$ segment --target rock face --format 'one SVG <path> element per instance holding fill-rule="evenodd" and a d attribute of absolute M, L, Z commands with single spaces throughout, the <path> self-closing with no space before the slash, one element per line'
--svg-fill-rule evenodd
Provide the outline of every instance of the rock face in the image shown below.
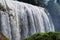
<path fill-rule="evenodd" d="M 6 38 L 0 31 L 0 40 L 8 40 L 10 39 Z"/>
<path fill-rule="evenodd" d="M 0 3 L 6 8 L 6 12 L 0 11 L 0 31 L 6 36 L 10 38 L 10 40 L 20 40 L 20 39 L 31 35 L 32 34 L 36 33 L 37 32 L 48 32 L 52 31 L 53 32 L 54 31 L 54 27 L 53 23 L 51 19 L 51 17 L 47 10 L 43 8 L 35 6 L 25 3 L 14 1 L 8 1 L 4 2 L 6 1 L 1 1 Z M 9 6 L 10 9 L 8 9 Z M 6 6 L 6 4 L 7 4 L 7 5 Z M 7 8 L 7 6 L 8 6 L 8 7 Z"/>
<path fill-rule="evenodd" d="M 60 5 L 56 4 L 58 3 L 52 3 L 54 2 L 50 1 L 47 6 L 47 10 L 48 10 L 52 18 L 55 28 L 56 31 L 60 31 L 60 11 L 59 13 L 60 9 L 60 7 L 59 9 Z"/>

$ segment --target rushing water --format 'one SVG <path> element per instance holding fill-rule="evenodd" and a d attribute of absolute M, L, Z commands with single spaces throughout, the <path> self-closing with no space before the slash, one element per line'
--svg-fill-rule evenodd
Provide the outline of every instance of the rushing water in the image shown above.
<path fill-rule="evenodd" d="M 0 30 L 3 34 L 9 38 L 11 39 L 9 40 L 20 40 L 20 39 L 28 36 L 37 32 L 48 32 L 52 31 L 53 32 L 54 31 L 54 27 L 53 23 L 51 19 L 51 17 L 47 10 L 43 8 L 31 5 L 26 3 L 14 1 L 8 1 L 10 0 L 6 1 L 6 4 L 5 1 L 0 0 L 0 2 L 3 6 L 4 4 L 4 7 L 7 7 L 8 6 L 10 8 L 9 12 L 7 9 L 7 12 L 0 11 Z M 7 4 L 7 6 L 5 5 Z"/>

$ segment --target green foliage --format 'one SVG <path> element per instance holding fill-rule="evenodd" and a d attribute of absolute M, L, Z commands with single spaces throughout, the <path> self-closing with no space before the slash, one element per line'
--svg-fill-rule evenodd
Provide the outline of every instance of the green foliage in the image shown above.
<path fill-rule="evenodd" d="M 24 40 L 60 40 L 60 33 L 56 32 L 50 32 L 46 33 L 37 33 L 27 38 L 21 39 Z"/>

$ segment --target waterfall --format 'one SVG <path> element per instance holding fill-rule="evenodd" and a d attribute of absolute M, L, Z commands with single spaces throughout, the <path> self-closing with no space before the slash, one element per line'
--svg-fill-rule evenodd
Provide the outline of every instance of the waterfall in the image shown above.
<path fill-rule="evenodd" d="M 10 1 L 8 0 L 8 1 L 6 1 L 6 4 L 5 3 L 5 2 L 0 0 L 0 2 L 6 8 L 6 12 L 0 10 L 0 30 L 4 35 L 7 36 L 10 40 L 20 40 L 21 38 L 24 38 L 29 36 L 37 32 L 54 32 L 54 26 L 50 15 L 49 12 L 45 8 L 42 8 L 42 7 L 37 7 L 37 6 L 34 6 L 30 4 L 24 3 L 23 2 L 18 2 L 18 1 Z M 6 6 L 8 6 L 9 8 L 8 10 Z M 6 4 L 7 4 L 7 5 Z M 8 11 L 9 10 L 9 11 Z"/>

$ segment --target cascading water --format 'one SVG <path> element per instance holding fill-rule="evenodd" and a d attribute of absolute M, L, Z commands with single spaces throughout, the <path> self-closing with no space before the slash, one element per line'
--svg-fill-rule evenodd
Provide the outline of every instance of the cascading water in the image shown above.
<path fill-rule="evenodd" d="M 20 40 L 22 38 L 30 36 L 32 34 L 36 33 L 36 32 L 50 32 L 51 31 L 53 32 L 54 31 L 54 25 L 53 25 L 53 22 L 52 22 L 50 14 L 48 12 L 46 9 L 28 4 L 31 4 L 23 3 L 23 2 L 17 2 L 17 1 L 9 1 L 10 0 L 6 1 L 6 3 L 5 2 L 0 0 L 0 2 L 2 5 L 4 5 L 4 8 L 6 6 L 6 12 L 0 11 L 0 30 L 4 35 L 7 36 L 10 40 Z M 7 9 L 7 6 L 10 8 L 10 10 Z M 8 4 L 6 5 L 6 4 Z"/>

